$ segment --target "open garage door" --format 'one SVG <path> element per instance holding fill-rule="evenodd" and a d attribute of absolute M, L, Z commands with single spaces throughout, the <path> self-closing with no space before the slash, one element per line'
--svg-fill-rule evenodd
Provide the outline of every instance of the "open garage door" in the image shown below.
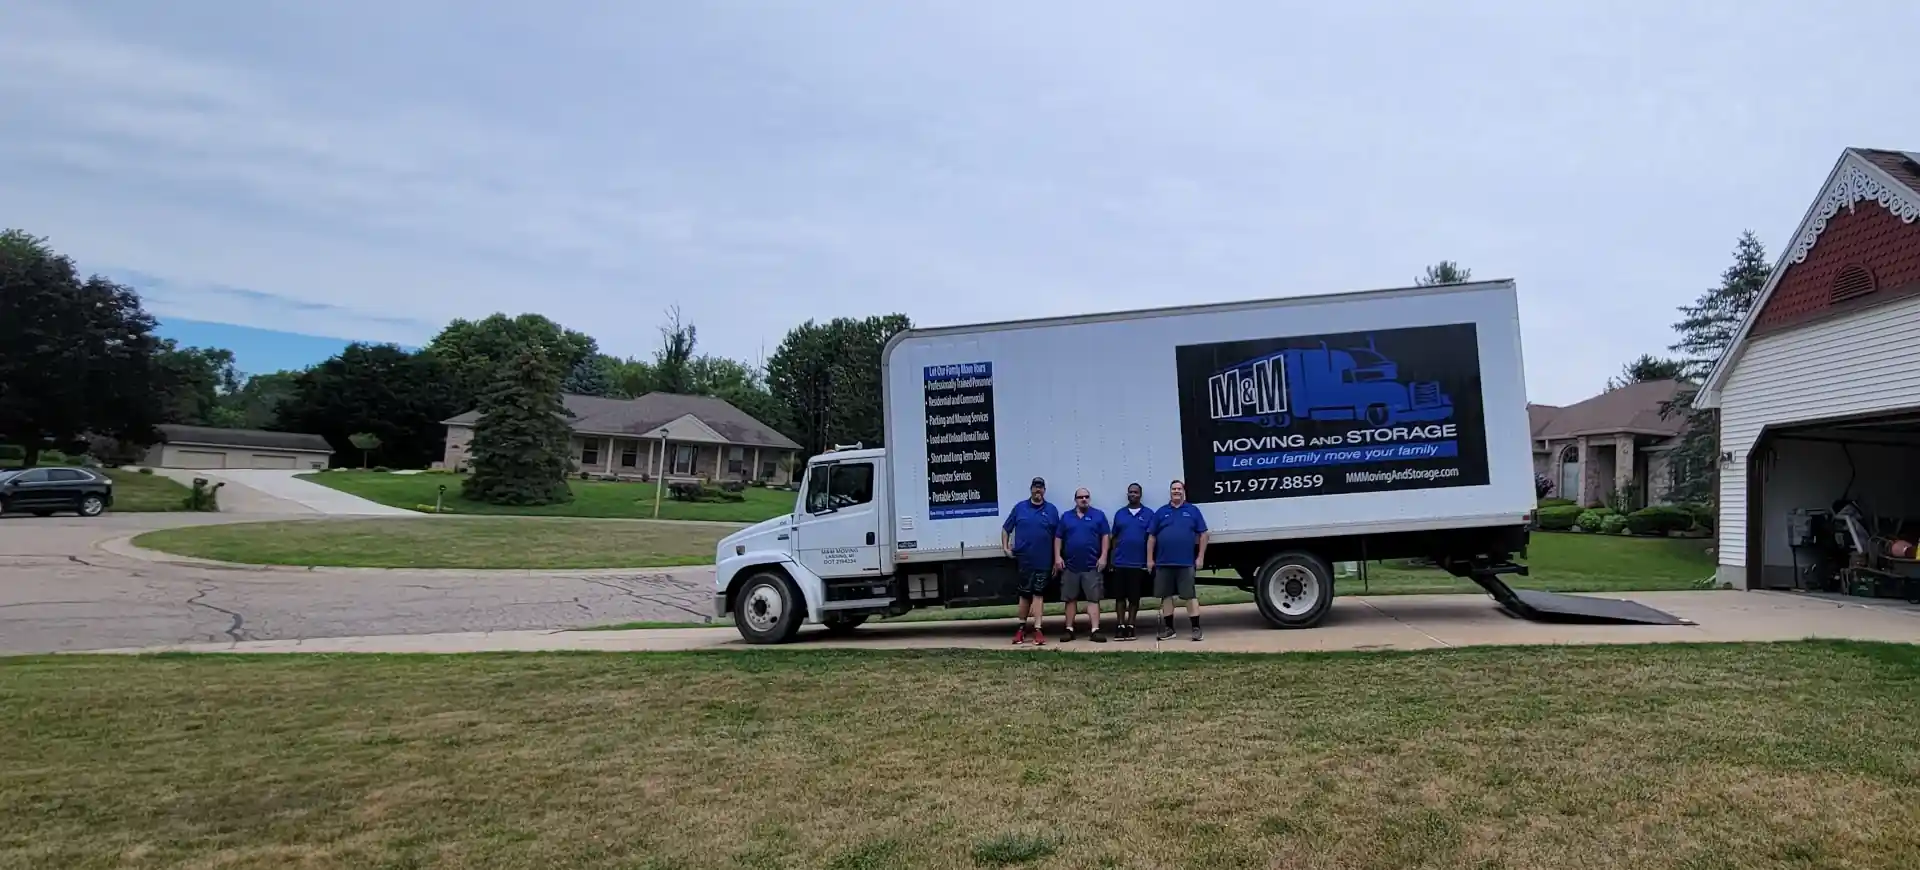
<path fill-rule="evenodd" d="M 1795 590 L 1920 601 L 1920 560 L 1914 559 L 1920 539 L 1920 407 L 1891 414 L 1772 428 L 1763 431 L 1748 460 L 1748 588 Z"/>

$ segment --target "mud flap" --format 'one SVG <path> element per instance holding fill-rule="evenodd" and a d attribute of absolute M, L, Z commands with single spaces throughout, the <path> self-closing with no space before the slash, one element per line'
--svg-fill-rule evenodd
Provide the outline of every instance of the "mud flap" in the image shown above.
<path fill-rule="evenodd" d="M 1508 565 L 1473 566 L 1478 570 L 1454 571 L 1481 586 L 1511 615 L 1532 621 L 1565 623 L 1604 624 L 1691 625 L 1696 623 L 1630 600 L 1513 589 L 1500 578 L 1501 573 L 1526 573 L 1524 566 Z"/>

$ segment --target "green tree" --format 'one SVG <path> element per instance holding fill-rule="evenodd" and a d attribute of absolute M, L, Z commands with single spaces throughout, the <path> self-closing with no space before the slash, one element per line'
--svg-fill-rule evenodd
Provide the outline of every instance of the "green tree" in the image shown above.
<path fill-rule="evenodd" d="M 483 397 L 471 447 L 473 473 L 463 482 L 463 493 L 467 498 L 502 505 L 545 505 L 571 502 L 573 496 L 567 482 L 570 433 L 556 368 L 542 348 L 534 345 L 523 350 L 508 375 Z"/>
<path fill-rule="evenodd" d="M 1610 391 L 1634 384 L 1665 380 L 1680 380 L 1684 373 L 1684 363 L 1676 359 L 1656 357 L 1650 354 L 1645 354 L 1623 366 L 1621 373 L 1607 382 L 1606 390 Z"/>
<path fill-rule="evenodd" d="M 333 357 L 295 376 L 291 393 L 277 408 L 276 429 L 322 434 L 336 450 L 336 459 L 352 456 L 352 434 L 367 431 L 380 437 L 381 446 L 370 453 L 372 463 L 397 468 L 421 468 L 444 457 L 445 419 L 471 408 L 455 401 L 452 376 L 443 361 L 430 352 L 410 352 L 394 345 L 354 343 Z"/>
<path fill-rule="evenodd" d="M 858 319 L 838 318 L 821 324 L 810 320 L 790 330 L 768 362 L 765 378 L 772 397 L 785 411 L 786 433 L 814 455 L 836 444 L 858 442 L 874 447 L 884 441 L 880 371 L 880 356 L 889 338 L 912 325 L 903 313 Z"/>
<path fill-rule="evenodd" d="M 234 427 L 238 416 L 232 412 L 229 397 L 238 392 L 241 386 L 232 351 L 219 348 L 181 347 L 171 339 L 162 339 L 154 358 L 164 379 L 163 412 L 164 422 L 209 426 Z"/>
<path fill-rule="evenodd" d="M 452 321 L 427 344 L 426 350 L 440 359 L 452 374 L 455 402 L 464 410 L 473 408 L 491 387 L 510 374 L 504 368 L 517 359 L 526 348 L 537 346 L 550 356 L 561 371 L 572 374 L 576 367 L 598 355 L 597 344 L 589 335 L 563 327 L 543 315 L 530 313 L 510 317 L 501 312 L 478 320 L 457 319 Z M 576 384 L 585 388 L 595 388 L 590 372 Z"/>
<path fill-rule="evenodd" d="M 1681 354 L 1681 376 L 1689 380 L 1703 379 L 1718 359 L 1730 348 L 1735 332 L 1746 317 L 1773 272 L 1762 244 L 1751 230 L 1743 232 L 1736 244 L 1733 264 L 1722 272 L 1720 285 L 1703 292 L 1693 304 L 1678 307 L 1683 317 L 1673 325 L 1680 338 L 1670 349 Z M 1668 459 L 1672 482 L 1669 498 L 1676 503 L 1718 506 L 1720 462 L 1719 417 L 1716 410 L 1693 407 L 1694 389 L 1684 389 L 1661 409 L 1663 416 L 1683 416 L 1686 422 L 1679 443 Z"/>
<path fill-rule="evenodd" d="M 348 439 L 353 447 L 361 451 L 362 465 L 363 470 L 368 467 L 368 457 L 372 450 L 376 450 L 382 445 L 382 441 L 377 434 L 370 432 L 358 432 L 350 435 Z"/>
<path fill-rule="evenodd" d="M 690 367 L 693 361 L 696 342 L 695 326 L 683 322 L 677 305 L 668 311 L 669 322 L 661 327 L 662 342 L 652 367 L 653 387 L 656 391 L 679 394 L 694 394 L 695 390 Z"/>
<path fill-rule="evenodd" d="M 134 290 L 96 275 L 82 280 L 72 260 L 54 251 L 45 239 L 17 230 L 0 231 L 0 442 L 22 446 L 26 465 L 33 465 L 46 448 L 82 449 L 88 436 L 151 444 L 153 425 L 164 420 L 168 376 L 154 360 L 162 345 L 153 335 L 155 324 Z"/>
<path fill-rule="evenodd" d="M 692 360 L 688 366 L 690 392 L 720 398 L 763 423 L 779 431 L 787 431 L 788 425 L 786 410 L 767 388 L 764 370 L 747 363 L 726 357 L 703 355 Z"/>
<path fill-rule="evenodd" d="M 656 380 L 652 363 L 638 359 L 618 359 L 611 357 L 603 357 L 608 368 L 612 395 L 628 398 L 635 398 L 654 391 Z"/>
<path fill-rule="evenodd" d="M 1451 260 L 1445 260 L 1427 267 L 1423 275 L 1416 278 L 1416 286 L 1429 286 L 1449 284 L 1465 283 L 1471 280 L 1472 271 Z"/>
<path fill-rule="evenodd" d="M 269 429 L 278 428 L 280 406 L 293 394 L 300 371 L 280 371 L 248 376 L 238 390 L 225 397 L 221 413 L 231 421 L 228 425 L 234 428 Z"/>

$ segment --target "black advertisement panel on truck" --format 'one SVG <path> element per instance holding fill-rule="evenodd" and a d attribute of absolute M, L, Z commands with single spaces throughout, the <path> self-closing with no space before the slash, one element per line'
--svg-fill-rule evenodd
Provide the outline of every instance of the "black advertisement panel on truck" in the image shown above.
<path fill-rule="evenodd" d="M 1190 498 L 1213 502 L 1486 485 L 1489 479 L 1477 331 L 1472 322 L 1348 333 L 1260 338 L 1176 347 L 1183 461 Z"/>
<path fill-rule="evenodd" d="M 923 375 L 928 461 L 928 519 L 934 520 L 998 515 L 996 436 L 992 363 L 984 361 L 924 367 Z"/>

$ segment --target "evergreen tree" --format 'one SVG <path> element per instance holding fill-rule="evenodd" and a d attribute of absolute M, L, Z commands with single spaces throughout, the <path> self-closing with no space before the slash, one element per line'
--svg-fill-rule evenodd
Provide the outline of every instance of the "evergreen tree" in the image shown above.
<path fill-rule="evenodd" d="M 1428 267 L 1423 275 L 1416 278 L 1416 285 L 1421 286 L 1430 286 L 1450 284 L 1465 283 L 1471 279 L 1471 269 L 1464 268 L 1454 261 L 1444 260 Z"/>
<path fill-rule="evenodd" d="M 1650 354 L 1644 354 L 1623 367 L 1621 373 L 1607 382 L 1606 391 L 1611 391 L 1635 384 L 1664 380 L 1681 380 L 1686 365 L 1681 361 L 1676 359 L 1656 357 Z"/>
<path fill-rule="evenodd" d="M 561 376 L 544 348 L 537 345 L 524 348 L 504 378 L 483 396 L 471 448 L 473 473 L 463 483 L 463 495 L 470 499 L 501 505 L 545 505 L 571 502 L 573 495 L 568 485 L 570 428 L 564 418 L 568 414 L 561 400 Z"/>
<path fill-rule="evenodd" d="M 1689 380 L 1703 379 L 1732 343 L 1733 336 L 1753 306 L 1772 272 L 1764 247 L 1751 230 L 1743 232 L 1736 245 L 1733 264 L 1723 271 L 1721 286 L 1705 291 L 1693 304 L 1679 307 L 1683 318 L 1673 326 L 1681 337 L 1670 349 L 1681 354 L 1680 375 Z M 1660 409 L 1664 417 L 1683 416 L 1687 422 L 1678 445 L 1669 457 L 1672 486 L 1668 499 L 1676 503 L 1717 506 L 1719 487 L 1719 418 L 1716 410 L 1693 407 L 1694 389 L 1689 387 Z"/>

